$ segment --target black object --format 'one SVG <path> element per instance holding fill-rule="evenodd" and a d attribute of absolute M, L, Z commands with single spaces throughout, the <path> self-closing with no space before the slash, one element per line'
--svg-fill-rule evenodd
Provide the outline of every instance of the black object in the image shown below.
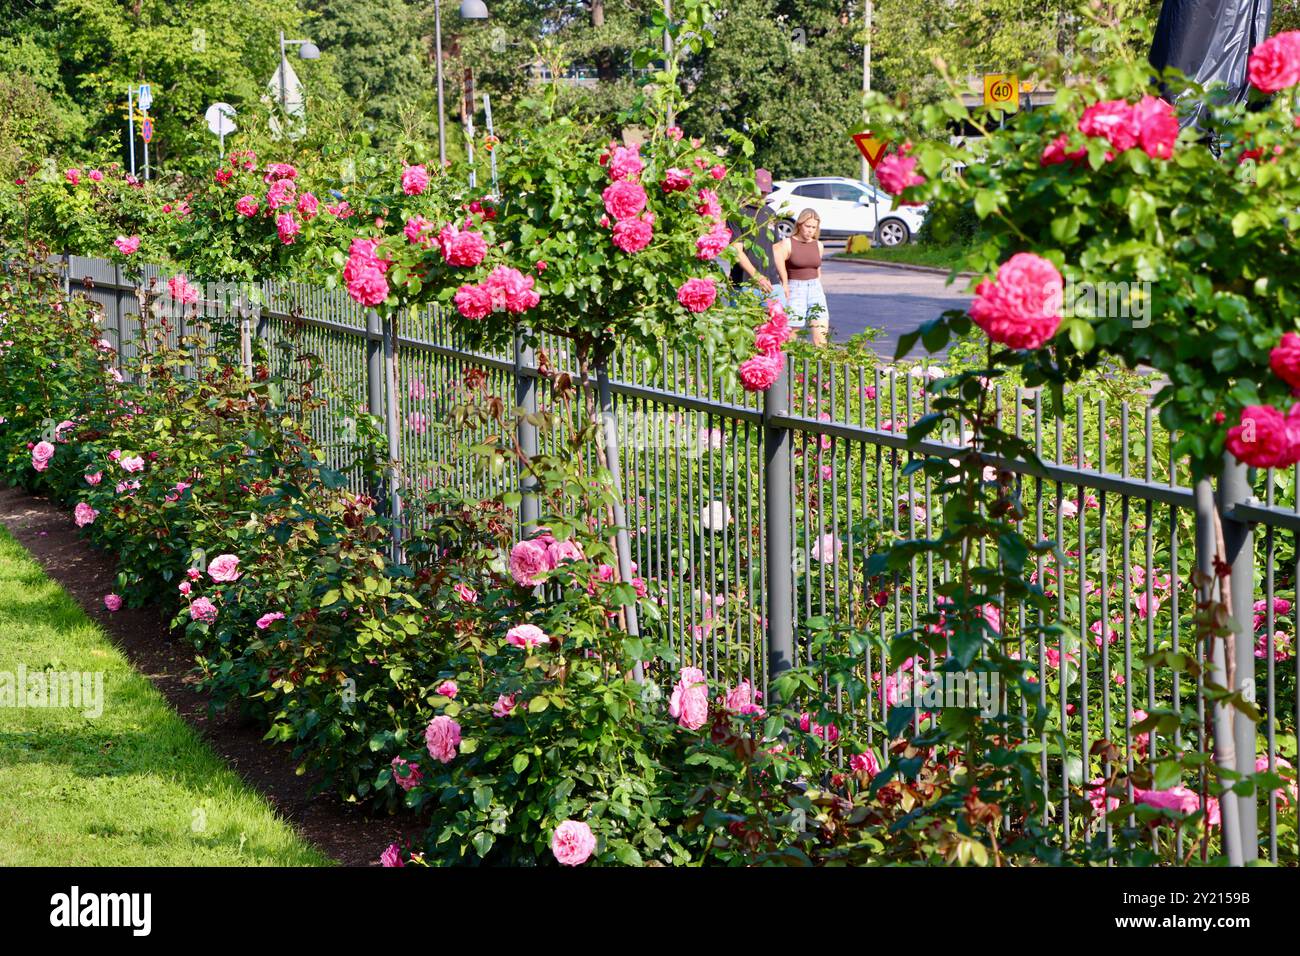
<path fill-rule="evenodd" d="M 1156 69 L 1177 68 L 1188 78 L 1205 87 L 1219 86 L 1215 101 L 1221 103 L 1241 103 L 1248 95 L 1247 62 L 1251 50 L 1268 36 L 1273 0 L 1164 0 L 1152 44 L 1149 60 Z M 1207 105 L 1202 101 L 1184 103 L 1180 111 L 1180 125 L 1199 124 Z M 1172 101 L 1169 90 L 1161 93 Z"/>

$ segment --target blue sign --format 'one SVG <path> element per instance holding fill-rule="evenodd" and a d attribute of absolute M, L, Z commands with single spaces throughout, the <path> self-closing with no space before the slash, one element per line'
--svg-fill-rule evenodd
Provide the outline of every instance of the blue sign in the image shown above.
<path fill-rule="evenodd" d="M 152 102 L 151 86 L 148 84 L 141 84 L 138 90 L 137 98 L 139 107 L 142 111 L 147 111 L 151 108 Z"/>

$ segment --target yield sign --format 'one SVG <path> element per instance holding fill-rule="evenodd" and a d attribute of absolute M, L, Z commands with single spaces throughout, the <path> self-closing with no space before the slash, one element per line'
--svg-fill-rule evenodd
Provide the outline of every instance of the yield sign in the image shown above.
<path fill-rule="evenodd" d="M 855 133 L 852 137 L 859 150 L 866 159 L 872 169 L 875 169 L 883 156 L 888 144 L 887 141 L 880 140 L 873 138 L 869 132 Z"/>

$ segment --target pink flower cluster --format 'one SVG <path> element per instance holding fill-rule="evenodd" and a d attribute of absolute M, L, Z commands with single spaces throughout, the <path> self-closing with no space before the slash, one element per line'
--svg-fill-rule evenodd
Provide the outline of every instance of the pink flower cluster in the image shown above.
<path fill-rule="evenodd" d="M 995 282 L 982 281 L 976 290 L 976 297 L 969 310 L 972 320 L 994 341 L 1014 349 L 1038 349 L 1054 336 L 1060 324 L 1063 299 L 1063 279 L 1056 267 L 1046 259 L 1031 253 L 1017 253 L 1000 266 Z"/>
<path fill-rule="evenodd" d="M 401 189 L 407 196 L 420 195 L 427 190 L 430 180 L 426 166 L 422 165 L 405 166 L 401 178 Z"/>
<path fill-rule="evenodd" d="M 454 296 L 455 305 L 463 317 L 476 320 L 482 319 L 493 312 L 506 311 L 513 314 L 522 313 L 540 304 L 540 296 L 534 289 L 534 277 L 508 266 L 498 266 L 480 283 L 475 285 L 463 284 Z"/>
<path fill-rule="evenodd" d="M 881 159 L 876 170 L 877 179 L 882 189 L 891 195 L 900 196 L 908 187 L 922 185 L 926 182 L 925 178 L 915 173 L 918 160 L 909 155 L 912 147 L 910 143 L 905 143 L 898 153 L 891 154 Z M 903 205 L 919 205 L 918 203 L 904 202 Z"/>
<path fill-rule="evenodd" d="M 1140 148 L 1152 158 L 1170 159 L 1179 133 L 1179 126 L 1173 106 L 1159 97 L 1147 95 L 1134 105 L 1124 100 L 1109 100 L 1093 104 L 1085 110 L 1077 125 L 1079 132 L 1086 136 L 1105 139 L 1112 148 L 1106 155 L 1107 162 L 1131 148 Z M 1086 157 L 1086 147 L 1067 152 L 1068 136 L 1062 134 L 1046 147 L 1040 158 L 1040 165 L 1047 166 L 1070 162 L 1080 165 Z"/>
<path fill-rule="evenodd" d="M 639 146 L 625 147 L 619 146 L 602 155 L 599 161 L 608 167 L 611 183 L 601 192 L 606 214 L 600 222 L 607 228 L 612 217 L 611 242 L 620 250 L 631 255 L 646 249 L 653 238 L 654 214 L 646 210 L 648 198 L 639 178 L 644 168 L 644 162 L 639 154 Z"/>
<path fill-rule="evenodd" d="M 769 320 L 755 330 L 755 345 L 759 353 L 739 365 L 738 372 L 742 386 L 748 391 L 755 392 L 768 390 L 776 380 L 786 360 L 782 348 L 793 336 L 785 310 L 776 299 L 769 299 L 767 303 Z"/>
<path fill-rule="evenodd" d="M 51 443 L 47 441 L 42 441 L 35 444 L 31 450 L 31 458 L 33 469 L 39 472 L 44 472 L 48 467 L 55 453 L 55 446 Z"/>
<path fill-rule="evenodd" d="M 114 247 L 122 254 L 128 256 L 133 254 L 138 250 L 141 240 L 139 236 L 134 236 L 128 237 L 120 234 L 113 242 Z"/>
<path fill-rule="evenodd" d="M 389 261 L 378 257 L 376 240 L 353 239 L 349 251 L 349 257 L 344 267 L 343 276 L 349 295 L 363 306 L 374 307 L 383 302 L 389 294 L 389 285 L 386 277 Z"/>
<path fill-rule="evenodd" d="M 512 548 L 509 560 L 510 573 L 520 587 L 532 588 L 541 583 L 542 576 L 555 569 L 565 560 L 580 561 L 585 560 L 585 555 L 579 543 L 573 539 L 558 541 L 546 530 L 534 537 L 519 542 Z"/>
<path fill-rule="evenodd" d="M 487 254 L 487 244 L 482 235 L 468 228 L 462 230 L 448 223 L 440 232 L 437 239 L 445 262 L 452 266 L 471 267 L 479 265 Z"/>
<path fill-rule="evenodd" d="M 1287 31 L 1268 38 L 1254 48 L 1248 59 L 1248 77 L 1251 84 L 1264 93 L 1271 94 L 1300 83 L 1300 31 Z"/>
<path fill-rule="evenodd" d="M 679 680 L 673 690 L 669 704 L 669 714 L 678 720 L 679 725 L 690 730 L 697 730 L 707 721 L 708 709 L 708 683 L 703 671 L 695 667 L 683 667 L 679 673 Z"/>

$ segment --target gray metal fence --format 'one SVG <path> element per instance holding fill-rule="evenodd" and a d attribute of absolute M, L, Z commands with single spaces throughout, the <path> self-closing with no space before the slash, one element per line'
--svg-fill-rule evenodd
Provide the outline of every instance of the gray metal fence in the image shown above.
<path fill-rule="evenodd" d="M 926 368 L 869 368 L 809 359 L 791 360 L 765 397 L 726 390 L 706 356 L 663 353 L 654 364 L 621 357 L 604 378 L 608 431 L 624 494 L 625 569 L 648 581 L 655 614 L 641 626 L 663 628 L 683 657 L 720 681 L 748 678 L 765 691 L 773 671 L 803 662 L 808 652 L 800 623 L 820 614 L 888 639 L 935 609 L 935 588 L 951 571 L 931 556 L 914 560 L 910 575 L 870 581 L 863 570 L 870 554 L 898 539 L 935 535 L 942 523 L 931 478 L 904 470 L 916 456 L 951 456 L 961 442 L 907 445 L 906 426 L 929 409 Z M 1042 465 L 989 458 L 1029 507 L 1023 527 L 1029 537 L 1059 541 L 1059 550 L 1036 557 L 1034 579 L 1054 601 L 1064 633 L 1054 644 L 1025 638 L 1024 624 L 1040 613 L 1015 602 L 998 610 L 998 627 L 1037 676 L 1039 699 L 1055 716 L 1039 740 L 1043 776 L 1079 791 L 1099 774 L 1090 746 L 1103 736 L 1122 747 L 1129 769 L 1146 754 L 1208 749 L 1208 726 L 1214 723 L 1196 679 L 1158 679 L 1140 657 L 1166 647 L 1199 656 L 1193 570 L 1208 567 L 1216 510 L 1232 564 L 1234 607 L 1256 609 L 1237 623 L 1235 685 L 1262 710 L 1261 726 L 1236 716 L 1234 766 L 1244 773 L 1296 763 L 1296 581 L 1300 574 L 1300 487 L 1297 476 L 1226 466 L 1214 500 L 1207 482 L 1195 489 L 1148 405 L 1079 392 L 1069 396 L 1067 415 L 1054 415 L 1039 392 L 994 388 L 998 421 L 1032 442 Z M 465 375 L 474 368 L 506 407 L 558 408 L 551 377 L 540 374 L 532 350 L 488 355 L 463 348 L 450 324 L 432 310 L 386 328 L 343 294 L 292 284 L 265 284 L 266 307 L 247 333 L 321 356 L 334 400 L 311 421 L 316 435 L 338 463 L 354 416 L 366 411 L 385 424 L 396 487 L 452 486 L 483 496 L 518 485 L 519 476 L 483 474 L 448 425 L 451 408 L 466 398 Z M 1297 799 L 1285 789 L 1253 799 L 1224 798 L 1223 816 L 1240 822 L 1241 840 L 1225 833 L 1233 861 L 1297 859 Z M 99 302 L 125 356 L 131 356 L 134 288 L 110 262 L 65 258 L 69 287 Z M 874 745 L 899 688 L 935 661 L 911 661 L 909 673 L 889 671 L 878 651 L 867 650 L 863 665 L 874 689 L 863 723 Z M 1132 731 L 1143 715 L 1162 708 L 1195 709 L 1199 740 Z M 1110 827 L 1096 816 L 1073 819 L 1064 799 L 1046 812 L 1070 841 Z M 548 369 L 576 373 L 576 361 L 565 341 L 543 341 Z M 524 430 L 522 447 L 558 450 L 561 437 Z M 1025 715 L 1027 702 L 1012 695 L 1007 705 Z"/>

